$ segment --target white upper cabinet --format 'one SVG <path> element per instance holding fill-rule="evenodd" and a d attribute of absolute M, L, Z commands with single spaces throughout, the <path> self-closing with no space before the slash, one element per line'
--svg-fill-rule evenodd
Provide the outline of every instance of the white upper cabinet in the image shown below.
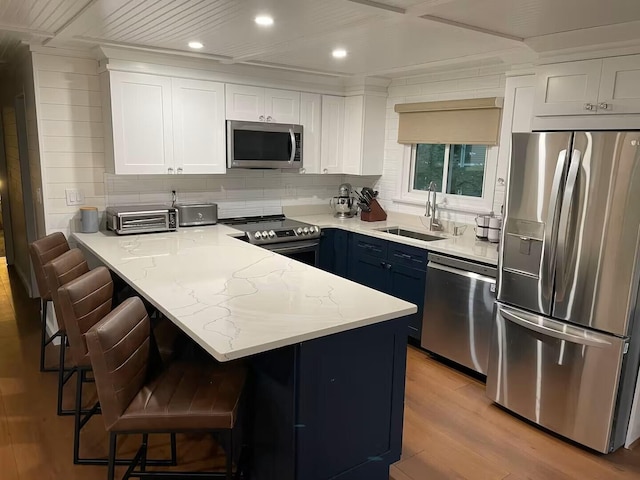
<path fill-rule="evenodd" d="M 114 148 L 107 150 L 108 157 L 112 153 L 107 169 L 112 174 L 213 174 L 226 172 L 225 115 L 225 89 L 222 83 L 174 78 L 158 75 L 111 71 L 102 74 L 105 123 L 107 131 L 106 143 Z"/>
<path fill-rule="evenodd" d="M 251 121 L 263 121 L 277 123 L 285 123 L 298 124 L 300 120 L 300 93 L 286 90 L 267 89 L 259 87 L 226 84 L 226 116 L 228 120 Z"/>
<path fill-rule="evenodd" d="M 300 92 L 284 90 L 264 89 L 264 117 L 267 122 L 298 124 L 300 123 L 300 108 L 301 96 Z"/>
<path fill-rule="evenodd" d="M 537 72 L 537 79 L 535 116 L 576 115 L 595 114 L 597 110 L 599 85 L 602 68 L 602 60 L 589 60 L 585 61 L 553 64 L 541 66 Z"/>
<path fill-rule="evenodd" d="M 321 173 L 321 144 L 322 98 L 320 94 L 301 93 L 300 98 L 300 123 L 303 127 L 303 169 L 304 173 Z"/>
<path fill-rule="evenodd" d="M 636 114 L 640 113 L 640 54 L 610 58 L 554 64 L 541 66 L 537 72 L 537 82 L 535 108 L 534 112 L 537 117 L 552 116 L 586 115 Z"/>
<path fill-rule="evenodd" d="M 265 88 L 231 84 L 226 84 L 226 117 L 228 120 L 251 121 L 265 121 Z"/>
<path fill-rule="evenodd" d="M 343 161 L 343 173 L 355 175 L 381 175 L 383 170 L 386 113 L 386 97 L 371 95 L 358 95 L 345 98 L 345 126 Z"/>
<path fill-rule="evenodd" d="M 222 83 L 174 78 L 172 82 L 173 110 L 174 152 L 175 173 L 194 174 L 220 174 L 226 172 L 225 113 L 225 87 Z"/>
<path fill-rule="evenodd" d="M 105 124 L 112 132 L 114 169 L 112 173 L 125 174 L 159 174 L 168 173 L 168 169 L 173 168 L 173 144 L 171 86 L 171 79 L 167 77 L 115 71 L 110 73 L 111 119 L 107 118 Z"/>
<path fill-rule="evenodd" d="M 617 57 L 604 59 L 603 63 L 601 83 L 599 92 L 598 103 L 598 109 L 599 113 L 613 114 L 619 114 L 640 113 L 640 55 L 633 55 L 631 56 Z"/>
<path fill-rule="evenodd" d="M 343 173 L 342 169 L 344 134 L 345 98 L 336 96 L 323 95 L 321 113 L 322 117 L 321 122 L 321 173 Z"/>

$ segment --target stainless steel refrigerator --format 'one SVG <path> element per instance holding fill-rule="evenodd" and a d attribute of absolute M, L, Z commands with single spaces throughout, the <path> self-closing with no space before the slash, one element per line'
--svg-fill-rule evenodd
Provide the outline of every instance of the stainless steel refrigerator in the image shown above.
<path fill-rule="evenodd" d="M 624 443 L 638 371 L 640 352 L 640 326 L 638 292 L 640 267 L 640 132 L 552 132 L 528 134 L 514 134 L 499 264 L 497 305 L 491 341 L 487 379 L 487 396 L 511 411 L 576 442 L 601 452 L 613 451 Z"/>

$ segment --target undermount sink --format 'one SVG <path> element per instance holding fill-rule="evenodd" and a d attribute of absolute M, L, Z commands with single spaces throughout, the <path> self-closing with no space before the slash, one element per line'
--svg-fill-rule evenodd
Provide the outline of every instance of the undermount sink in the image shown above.
<path fill-rule="evenodd" d="M 390 228 L 386 228 L 376 229 L 378 231 L 415 239 L 429 242 L 432 241 L 442 240 L 445 238 L 443 237 L 402 229 L 397 227 Z"/>

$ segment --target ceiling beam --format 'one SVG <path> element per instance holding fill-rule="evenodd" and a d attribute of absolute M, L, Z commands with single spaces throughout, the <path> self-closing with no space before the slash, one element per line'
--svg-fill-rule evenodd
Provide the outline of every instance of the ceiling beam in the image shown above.
<path fill-rule="evenodd" d="M 84 5 L 55 32 L 54 36 L 45 40 L 42 44 L 46 45 L 58 36 L 64 36 L 68 29 L 81 17 L 96 3 L 100 0 L 88 0 Z"/>
<path fill-rule="evenodd" d="M 429 0 L 422 3 L 409 7 L 406 12 L 408 15 L 418 17 L 431 13 L 433 10 L 442 5 L 454 2 L 459 0 Z"/>
<path fill-rule="evenodd" d="M 434 22 L 481 33 L 491 36 L 509 40 L 523 44 L 524 42 L 524 38 L 519 37 L 508 34 L 487 29 L 468 24 L 463 23 L 431 15 L 423 15 L 419 17 L 428 21 Z"/>
<path fill-rule="evenodd" d="M 379 9 L 395 13 L 402 14 L 406 14 L 406 9 L 371 0 L 346 0 L 355 3 L 360 4 Z"/>
<path fill-rule="evenodd" d="M 39 30 L 7 24 L 0 23 L 0 31 L 4 31 L 14 33 L 28 34 L 34 36 L 49 38 L 56 36 L 53 32 Z"/>

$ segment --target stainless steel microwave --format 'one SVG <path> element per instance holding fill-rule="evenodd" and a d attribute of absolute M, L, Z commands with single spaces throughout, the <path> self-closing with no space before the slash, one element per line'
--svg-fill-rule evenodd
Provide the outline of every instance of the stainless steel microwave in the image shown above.
<path fill-rule="evenodd" d="M 227 121 L 227 168 L 299 169 L 303 163 L 302 151 L 303 133 L 303 127 L 299 125 L 262 122 Z"/>

